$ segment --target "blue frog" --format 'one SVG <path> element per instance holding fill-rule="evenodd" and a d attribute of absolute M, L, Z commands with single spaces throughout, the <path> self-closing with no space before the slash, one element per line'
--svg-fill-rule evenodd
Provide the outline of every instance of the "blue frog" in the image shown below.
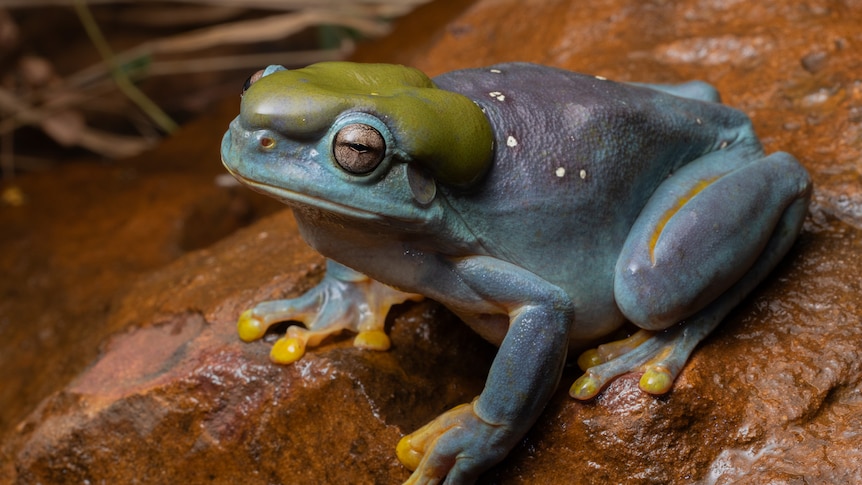
<path fill-rule="evenodd" d="M 629 372 L 641 372 L 640 388 L 651 394 L 667 393 L 696 345 L 778 264 L 799 234 L 812 191 L 808 174 L 792 155 L 781 152 L 766 155 L 745 114 L 721 104 L 716 89 L 703 82 L 670 86 L 623 83 L 534 64 L 514 63 L 451 72 L 431 79 L 417 70 L 403 66 L 333 62 L 290 71 L 275 65 L 256 73 L 245 85 L 240 112 L 222 141 L 222 163 L 240 182 L 291 205 L 304 240 L 328 258 L 326 275 L 320 284 L 298 299 L 261 302 L 241 315 L 237 328 L 243 341 L 258 340 L 275 321 L 298 320 L 271 348 L 274 362 L 291 363 L 327 336 L 346 330 L 356 332 L 355 345 L 384 351 L 390 344 L 383 325 L 391 305 L 427 297 L 444 304 L 479 334 L 499 347 L 482 393 L 471 402 L 452 409 L 400 441 L 396 455 L 413 472 L 408 483 L 469 483 L 506 456 L 533 424 L 557 388 L 568 352 L 604 339 L 628 321 L 643 330 L 585 353 L 577 360 L 586 373 L 571 386 L 572 397 L 589 400 L 614 378 Z"/>

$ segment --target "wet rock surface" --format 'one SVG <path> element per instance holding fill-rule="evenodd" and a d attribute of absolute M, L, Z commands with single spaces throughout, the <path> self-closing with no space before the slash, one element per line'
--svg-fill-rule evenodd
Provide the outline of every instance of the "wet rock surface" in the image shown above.
<path fill-rule="evenodd" d="M 298 295 L 319 279 L 323 260 L 300 241 L 290 214 L 282 211 L 211 244 L 271 206 L 212 184 L 218 168 L 217 145 L 226 122 L 237 111 L 235 100 L 216 116 L 193 125 L 149 157 L 129 184 L 126 172 L 96 167 L 63 168 L 62 175 L 21 181 L 33 201 L 27 214 L 1 208 L 0 262 L 13 278 L 1 284 L 0 331 L 3 337 L 0 480 L 15 483 L 139 482 L 290 483 L 397 483 L 409 476 L 393 457 L 397 440 L 449 406 L 471 399 L 480 389 L 494 351 L 432 302 L 400 306 L 389 317 L 394 349 L 384 353 L 357 351 L 347 338 L 333 340 L 290 367 L 269 364 L 267 343 L 242 344 L 234 335 L 235 316 L 254 301 Z M 541 62 L 623 81 L 672 82 L 697 78 L 716 84 L 726 102 L 750 114 L 768 151 L 787 150 L 810 170 L 816 186 L 812 207 L 799 242 L 771 277 L 699 348 L 669 395 L 654 398 L 637 390 L 637 375 L 618 379 L 591 403 L 573 402 L 564 391 L 578 373 L 570 368 L 560 390 L 534 428 L 506 460 L 483 477 L 484 483 L 850 483 L 862 480 L 862 316 L 859 269 L 862 263 L 862 37 L 857 24 L 862 2 L 597 2 L 481 0 L 441 30 L 440 38 L 416 51 L 412 64 L 434 74 L 457 68 L 514 60 Z M 42 193 L 61 193 L 63 202 L 36 206 Z M 364 60 L 381 60 L 366 51 Z"/>

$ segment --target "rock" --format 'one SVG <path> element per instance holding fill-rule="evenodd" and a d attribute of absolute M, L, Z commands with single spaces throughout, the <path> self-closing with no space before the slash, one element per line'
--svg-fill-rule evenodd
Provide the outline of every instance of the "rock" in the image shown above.
<path fill-rule="evenodd" d="M 13 427 L 50 393 L 64 386 L 98 355 L 99 344 L 112 333 L 123 328 L 106 325 L 115 294 L 126 289 L 138 277 L 164 265 L 189 251 L 208 245 L 281 205 L 244 189 L 218 186 L 213 180 L 224 173 L 218 165 L 218 148 L 208 140 L 204 143 L 191 142 L 223 128 L 236 109 L 235 99 L 214 124 L 210 118 L 184 128 L 178 137 L 167 141 L 154 158 L 150 155 L 114 165 L 86 161 L 64 164 L 52 170 L 17 177 L 15 184 L 27 201 L 16 208 L 0 205 L 0 321 L 0 340 L 4 343 L 0 358 L 0 436 Z"/>
<path fill-rule="evenodd" d="M 862 55 L 853 47 L 860 39 L 851 4 L 770 0 L 758 3 L 601 1 L 588 3 L 479 0 L 418 55 L 414 64 L 430 73 L 511 60 L 536 61 L 622 80 L 670 82 L 699 78 L 717 85 L 725 101 L 751 115 L 768 151 L 785 150 L 795 154 L 811 172 L 817 188 L 801 239 L 775 273 L 700 346 L 668 396 L 652 397 L 637 390 L 637 376 L 623 376 L 588 404 L 570 400 L 565 389 L 578 373 L 572 369 L 535 427 L 504 462 L 484 475 L 482 483 L 850 483 L 862 480 L 862 399 L 862 315 L 858 269 L 862 264 L 862 85 L 856 76 Z M 289 214 L 279 213 L 210 246 L 196 242 L 195 250 L 156 270 L 143 272 L 104 316 L 104 329 L 125 329 L 108 342 L 93 365 L 44 401 L 5 440 L 0 478 L 19 483 L 90 482 L 396 483 L 408 476 L 392 453 L 398 438 L 453 404 L 466 401 L 478 392 L 493 352 L 437 305 L 429 302 L 399 307 L 390 317 L 394 349 L 384 353 L 356 351 L 346 337 L 311 351 L 297 364 L 282 367 L 268 364 L 266 343 L 241 344 L 232 334 L 236 314 L 256 300 L 297 295 L 317 281 L 323 261 L 300 242 Z M 810 57 L 813 52 L 827 52 L 827 62 Z M 222 133 L 212 132 L 214 146 Z"/>
<path fill-rule="evenodd" d="M 392 352 L 363 352 L 354 350 L 347 338 L 313 351 L 294 366 L 271 365 L 266 343 L 245 344 L 236 339 L 235 316 L 249 301 L 282 296 L 282 291 L 298 292 L 322 273 L 322 260 L 301 243 L 289 211 L 262 221 L 211 248 L 191 254 L 142 280 L 132 289 L 109 320 L 130 329 L 111 338 L 98 361 L 63 390 L 46 401 L 18 427 L 22 442 L 16 453 L 17 480 L 22 483 L 312 483 L 392 483 L 406 479 L 407 475 L 392 453 L 403 428 L 411 428 L 480 392 L 494 350 L 441 308 L 431 302 L 399 308 L 391 316 Z"/>

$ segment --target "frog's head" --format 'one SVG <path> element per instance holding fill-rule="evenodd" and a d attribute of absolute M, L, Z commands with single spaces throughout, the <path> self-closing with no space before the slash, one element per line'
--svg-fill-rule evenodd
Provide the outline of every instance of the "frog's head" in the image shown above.
<path fill-rule="evenodd" d="M 422 211 L 434 202 L 438 184 L 455 189 L 467 190 L 481 179 L 492 162 L 493 138 L 490 125 L 479 107 L 463 95 L 438 89 L 427 76 L 415 69 L 394 65 L 329 62 L 294 70 L 271 66 L 253 75 L 245 85 L 240 114 L 232 123 L 222 142 L 222 161 L 229 171 L 245 184 L 291 204 L 311 206 L 355 218 L 414 221 L 422 219 Z"/>

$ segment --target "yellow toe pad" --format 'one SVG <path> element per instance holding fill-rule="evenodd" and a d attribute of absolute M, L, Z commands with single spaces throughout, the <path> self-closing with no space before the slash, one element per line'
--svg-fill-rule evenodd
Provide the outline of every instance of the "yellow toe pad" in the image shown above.
<path fill-rule="evenodd" d="M 247 343 L 262 338 L 266 331 L 266 328 L 261 319 L 260 319 L 254 315 L 252 310 L 247 310 L 240 315 L 237 324 L 237 330 L 240 338 Z"/>
<path fill-rule="evenodd" d="M 275 342 L 270 353 L 270 358 L 274 363 L 283 364 L 289 364 L 298 360 L 304 355 L 305 349 L 305 340 L 295 337 L 285 336 Z"/>
<path fill-rule="evenodd" d="M 372 330 L 370 331 L 363 331 L 357 334 L 354 340 L 354 346 L 358 348 L 380 351 L 385 351 L 389 349 L 392 343 L 386 333 L 380 330 Z"/>

